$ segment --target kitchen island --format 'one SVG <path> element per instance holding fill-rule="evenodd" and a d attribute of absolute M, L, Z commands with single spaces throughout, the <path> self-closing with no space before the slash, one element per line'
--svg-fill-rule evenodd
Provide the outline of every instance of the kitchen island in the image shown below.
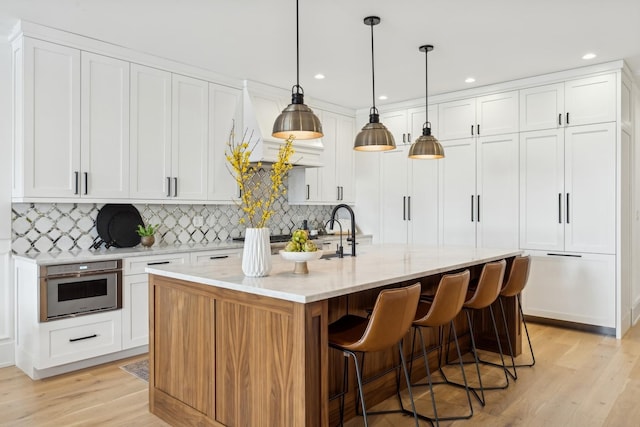
<path fill-rule="evenodd" d="M 310 262 L 308 275 L 293 274 L 293 264 L 274 255 L 272 272 L 266 278 L 249 278 L 242 275 L 240 259 L 230 259 L 219 267 L 189 265 L 148 268 L 150 291 L 149 307 L 150 329 L 149 357 L 150 363 L 150 411 L 173 425 L 250 426 L 327 426 L 336 416 L 334 405 L 330 407 L 329 396 L 339 389 L 343 356 L 328 347 L 327 325 L 347 312 L 364 314 L 364 309 L 371 306 L 380 289 L 421 281 L 425 289 L 436 285 L 441 274 L 469 268 L 476 277 L 484 263 L 501 259 L 510 259 L 521 251 L 471 248 L 439 248 L 399 245 L 371 245 L 361 247 L 357 257 L 322 259 Z M 393 394 L 395 375 L 391 372 L 388 379 L 372 385 L 371 404 Z M 393 351 L 367 360 L 369 371 L 376 372 L 393 364 Z M 355 405 L 351 389 L 347 401 L 347 411 Z M 511 309 L 509 321 L 519 321 L 516 310 Z"/>

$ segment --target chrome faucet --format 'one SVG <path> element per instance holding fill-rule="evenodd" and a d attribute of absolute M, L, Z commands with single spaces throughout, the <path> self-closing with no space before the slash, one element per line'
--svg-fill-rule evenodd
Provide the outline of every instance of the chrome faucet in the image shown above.
<path fill-rule="evenodd" d="M 351 237 L 352 251 L 351 255 L 356 257 L 356 239 L 355 220 L 355 216 L 353 211 L 351 207 L 346 204 L 340 204 L 335 206 L 331 214 L 331 219 L 329 220 L 329 224 L 330 228 L 333 228 L 336 217 L 336 212 L 341 208 L 347 209 L 350 215 L 351 225 Z"/>

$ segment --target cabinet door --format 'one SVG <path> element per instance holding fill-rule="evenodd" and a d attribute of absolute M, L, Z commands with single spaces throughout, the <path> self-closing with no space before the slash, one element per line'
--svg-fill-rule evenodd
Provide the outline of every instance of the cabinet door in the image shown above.
<path fill-rule="evenodd" d="M 319 172 L 320 176 L 320 200 L 327 202 L 335 202 L 339 201 L 340 197 L 338 186 L 336 158 L 336 147 L 338 135 L 338 125 L 339 115 L 330 112 L 317 110 L 321 114 L 322 126 L 324 135 L 322 137 L 323 151 L 320 156 L 323 166 Z"/>
<path fill-rule="evenodd" d="M 476 193 L 475 178 L 476 174 L 475 137 L 442 142 L 445 153 L 445 158 L 438 161 L 440 166 L 441 198 L 440 206 L 441 234 L 440 243 L 446 246 L 476 246 L 476 223 L 477 219 L 476 208 Z"/>
<path fill-rule="evenodd" d="M 411 133 L 412 143 L 421 136 L 423 131 L 423 126 L 427 119 L 424 107 L 419 107 L 417 108 L 409 109 L 407 115 L 410 123 L 409 128 Z M 438 132 L 438 105 L 429 105 L 429 110 L 428 119 L 431 124 L 431 132 L 437 139 L 441 139 Z"/>
<path fill-rule="evenodd" d="M 130 133 L 131 155 L 131 174 L 130 193 L 132 198 L 139 199 L 163 199 L 170 197 L 169 190 L 171 170 L 171 74 L 167 72 L 156 69 L 135 64 L 131 64 L 131 129 Z"/>
<path fill-rule="evenodd" d="M 128 198 L 129 192 L 129 63 L 119 60 L 82 51 L 82 65 L 81 158 L 82 163 L 81 190 L 82 196 L 98 198 Z"/>
<path fill-rule="evenodd" d="M 615 254 L 616 218 L 616 151 L 615 123 L 583 126 L 567 128 L 565 132 L 565 189 L 566 193 L 565 222 L 565 250 L 570 251 Z"/>
<path fill-rule="evenodd" d="M 225 154 L 230 137 L 230 133 L 233 126 L 237 142 L 243 135 L 242 119 L 242 94 L 240 90 L 209 83 L 209 134 L 210 138 L 209 151 L 209 166 L 208 199 L 222 203 L 231 203 L 239 198 L 239 190 L 234 178 L 229 169 Z"/>
<path fill-rule="evenodd" d="M 188 200 L 206 200 L 208 195 L 207 185 L 208 177 L 208 146 L 209 142 L 208 129 L 209 116 L 208 109 L 209 89 L 208 82 L 180 75 L 172 74 L 172 154 L 171 158 L 172 196 L 179 199 Z"/>
<path fill-rule="evenodd" d="M 569 81 L 565 83 L 565 110 L 568 117 L 566 121 L 566 125 L 571 126 L 616 121 L 616 79 L 615 74 L 606 74 L 604 75 L 591 77 Z"/>
<path fill-rule="evenodd" d="M 520 103 L 520 131 L 528 131 L 548 129 L 554 129 L 560 127 L 564 124 L 564 83 L 559 83 L 521 90 L 519 95 Z"/>
<path fill-rule="evenodd" d="M 519 178 L 518 133 L 496 136 L 480 136 L 477 141 L 477 219 L 477 246 L 491 248 L 519 248 Z"/>
<path fill-rule="evenodd" d="M 439 229 L 438 231 L 439 209 L 439 160 L 423 160 L 407 159 L 408 165 L 407 167 L 410 172 L 408 210 L 407 217 L 409 218 L 408 227 L 408 243 L 438 246 Z"/>
<path fill-rule="evenodd" d="M 438 139 L 445 140 L 465 138 L 475 135 L 476 133 L 475 127 L 476 123 L 476 98 L 472 98 L 439 104 L 438 109 L 438 117 L 439 123 L 438 130 L 439 134 Z"/>
<path fill-rule="evenodd" d="M 564 133 L 561 128 L 549 130 L 526 132 L 520 134 L 520 247 L 524 249 L 553 250 L 560 251 L 564 250 Z"/>
<path fill-rule="evenodd" d="M 407 184 L 408 175 L 407 168 L 407 147 L 381 153 L 381 182 L 380 186 L 381 198 L 380 214 L 381 224 L 381 243 L 407 243 L 407 238 L 408 217 L 407 206 L 408 189 Z"/>
<path fill-rule="evenodd" d="M 518 132 L 519 126 L 519 116 L 518 91 L 511 91 L 477 98 L 477 126 L 476 131 L 478 135 L 497 135 Z"/>
<path fill-rule="evenodd" d="M 391 132 L 394 138 L 396 146 L 400 146 L 411 142 L 412 135 L 408 134 L 407 129 L 407 110 L 397 110 L 395 111 L 391 111 L 380 114 L 380 120 L 385 127 Z"/>
<path fill-rule="evenodd" d="M 343 203 L 355 203 L 355 197 L 354 159 L 354 152 L 353 147 L 355 135 L 355 118 L 342 115 L 338 117 L 335 153 L 336 174 L 338 178 L 337 184 L 340 189 L 340 201 Z"/>
<path fill-rule="evenodd" d="M 133 275 L 124 276 L 123 283 L 122 334 L 122 345 L 124 349 L 136 347 L 148 344 L 149 330 L 148 299 L 149 291 L 148 278 L 148 274 L 137 274 Z"/>
<path fill-rule="evenodd" d="M 80 51 L 48 42 L 24 38 L 24 161 L 22 165 L 24 181 L 24 197 L 76 197 L 80 192 L 79 186 L 80 162 Z"/>

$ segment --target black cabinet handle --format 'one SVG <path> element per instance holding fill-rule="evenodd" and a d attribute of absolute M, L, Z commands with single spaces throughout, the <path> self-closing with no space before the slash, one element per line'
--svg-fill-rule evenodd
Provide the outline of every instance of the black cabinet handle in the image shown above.
<path fill-rule="evenodd" d="M 84 172 L 84 194 L 87 195 L 88 193 L 88 172 Z"/>
<path fill-rule="evenodd" d="M 410 144 L 411 142 L 411 135 L 409 132 L 407 135 L 407 139 Z"/>
<path fill-rule="evenodd" d="M 471 222 L 475 221 L 474 220 L 474 195 L 471 195 Z"/>
<path fill-rule="evenodd" d="M 558 115 L 558 125 L 561 126 L 562 124 L 562 115 L 560 112 Z"/>
<path fill-rule="evenodd" d="M 562 200 L 562 194 L 560 193 L 558 193 L 558 223 L 561 224 L 562 222 L 561 206 Z"/>
<path fill-rule="evenodd" d="M 406 143 L 406 135 L 404 132 L 402 135 L 403 143 Z"/>
<path fill-rule="evenodd" d="M 548 256 L 568 257 L 581 258 L 582 256 L 583 255 L 571 254 L 565 254 L 551 253 L 547 253 Z"/>
<path fill-rule="evenodd" d="M 569 113 L 568 111 L 566 114 L 566 124 L 569 125 L 570 123 L 569 116 L 570 118 Z"/>
<path fill-rule="evenodd" d="M 336 200 L 338 200 L 339 202 L 340 198 L 340 190 L 338 185 L 336 188 L 337 193 L 336 196 Z"/>
<path fill-rule="evenodd" d="M 407 218 L 409 220 L 411 220 L 411 196 L 407 196 L 407 209 L 408 213 Z"/>
<path fill-rule="evenodd" d="M 177 197 L 178 193 L 177 189 L 178 187 L 178 178 L 176 177 L 173 178 L 174 182 L 174 190 L 173 188 L 174 197 Z"/>
<path fill-rule="evenodd" d="M 480 222 L 480 195 L 477 195 L 477 222 Z"/>
<path fill-rule="evenodd" d="M 71 338 L 70 337 L 69 342 L 75 342 L 89 339 L 96 338 L 97 336 L 97 334 L 93 334 L 88 336 L 76 338 Z"/>
<path fill-rule="evenodd" d="M 306 200 L 309 200 L 310 198 L 310 186 L 308 183 L 306 186 L 307 192 L 306 196 Z"/>
<path fill-rule="evenodd" d="M 159 261 L 157 262 L 151 262 L 147 263 L 147 266 L 159 265 L 170 264 L 170 261 Z"/>
<path fill-rule="evenodd" d="M 481 125 L 477 124 L 477 135 L 480 135 L 480 126 Z"/>
<path fill-rule="evenodd" d="M 79 173 L 80 172 L 76 171 L 74 172 L 75 188 L 74 194 L 79 194 Z"/>
<path fill-rule="evenodd" d="M 209 257 L 210 260 L 223 259 L 229 258 L 229 256 L 227 255 L 220 255 L 216 256 L 213 256 Z"/>
<path fill-rule="evenodd" d="M 569 224 L 570 222 L 570 195 L 568 192 L 566 195 L 566 223 Z"/>
<path fill-rule="evenodd" d="M 171 197 L 171 178 L 169 177 L 167 177 L 167 197 Z"/>
<path fill-rule="evenodd" d="M 471 134 L 473 137 L 474 133 L 474 127 L 475 126 L 471 125 Z"/>
<path fill-rule="evenodd" d="M 403 220 L 406 220 L 406 196 L 403 196 Z"/>

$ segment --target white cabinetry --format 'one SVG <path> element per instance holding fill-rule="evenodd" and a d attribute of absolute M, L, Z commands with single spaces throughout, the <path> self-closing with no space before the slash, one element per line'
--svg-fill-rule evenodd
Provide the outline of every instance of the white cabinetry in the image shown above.
<path fill-rule="evenodd" d="M 157 255 L 145 257 L 128 258 L 123 260 L 123 289 L 122 312 L 122 345 L 124 349 L 147 345 L 149 332 L 148 298 L 149 294 L 148 283 L 148 274 L 144 271 L 147 266 L 161 265 L 182 264 L 189 262 L 189 253 L 184 254 Z"/>
<path fill-rule="evenodd" d="M 131 70 L 131 196 L 138 199 L 160 199 L 207 200 L 208 131 L 209 114 L 208 110 L 209 90 L 207 82 L 132 63 Z"/>
<path fill-rule="evenodd" d="M 78 187 L 80 167 L 80 54 L 79 50 L 25 37 L 14 42 L 15 107 L 14 174 L 13 197 L 76 197 L 80 192 Z"/>
<path fill-rule="evenodd" d="M 616 139 L 614 122 L 567 128 L 536 131 L 522 133 L 520 137 L 521 155 L 521 210 L 521 247 L 525 249 L 615 254 L 616 194 L 612 189 L 616 187 Z"/>
<path fill-rule="evenodd" d="M 614 73 L 595 76 L 572 80 L 567 82 L 541 86 L 520 90 L 520 131 L 527 131 L 560 128 L 564 127 L 606 122 L 612 122 L 616 120 L 616 78 Z"/>

